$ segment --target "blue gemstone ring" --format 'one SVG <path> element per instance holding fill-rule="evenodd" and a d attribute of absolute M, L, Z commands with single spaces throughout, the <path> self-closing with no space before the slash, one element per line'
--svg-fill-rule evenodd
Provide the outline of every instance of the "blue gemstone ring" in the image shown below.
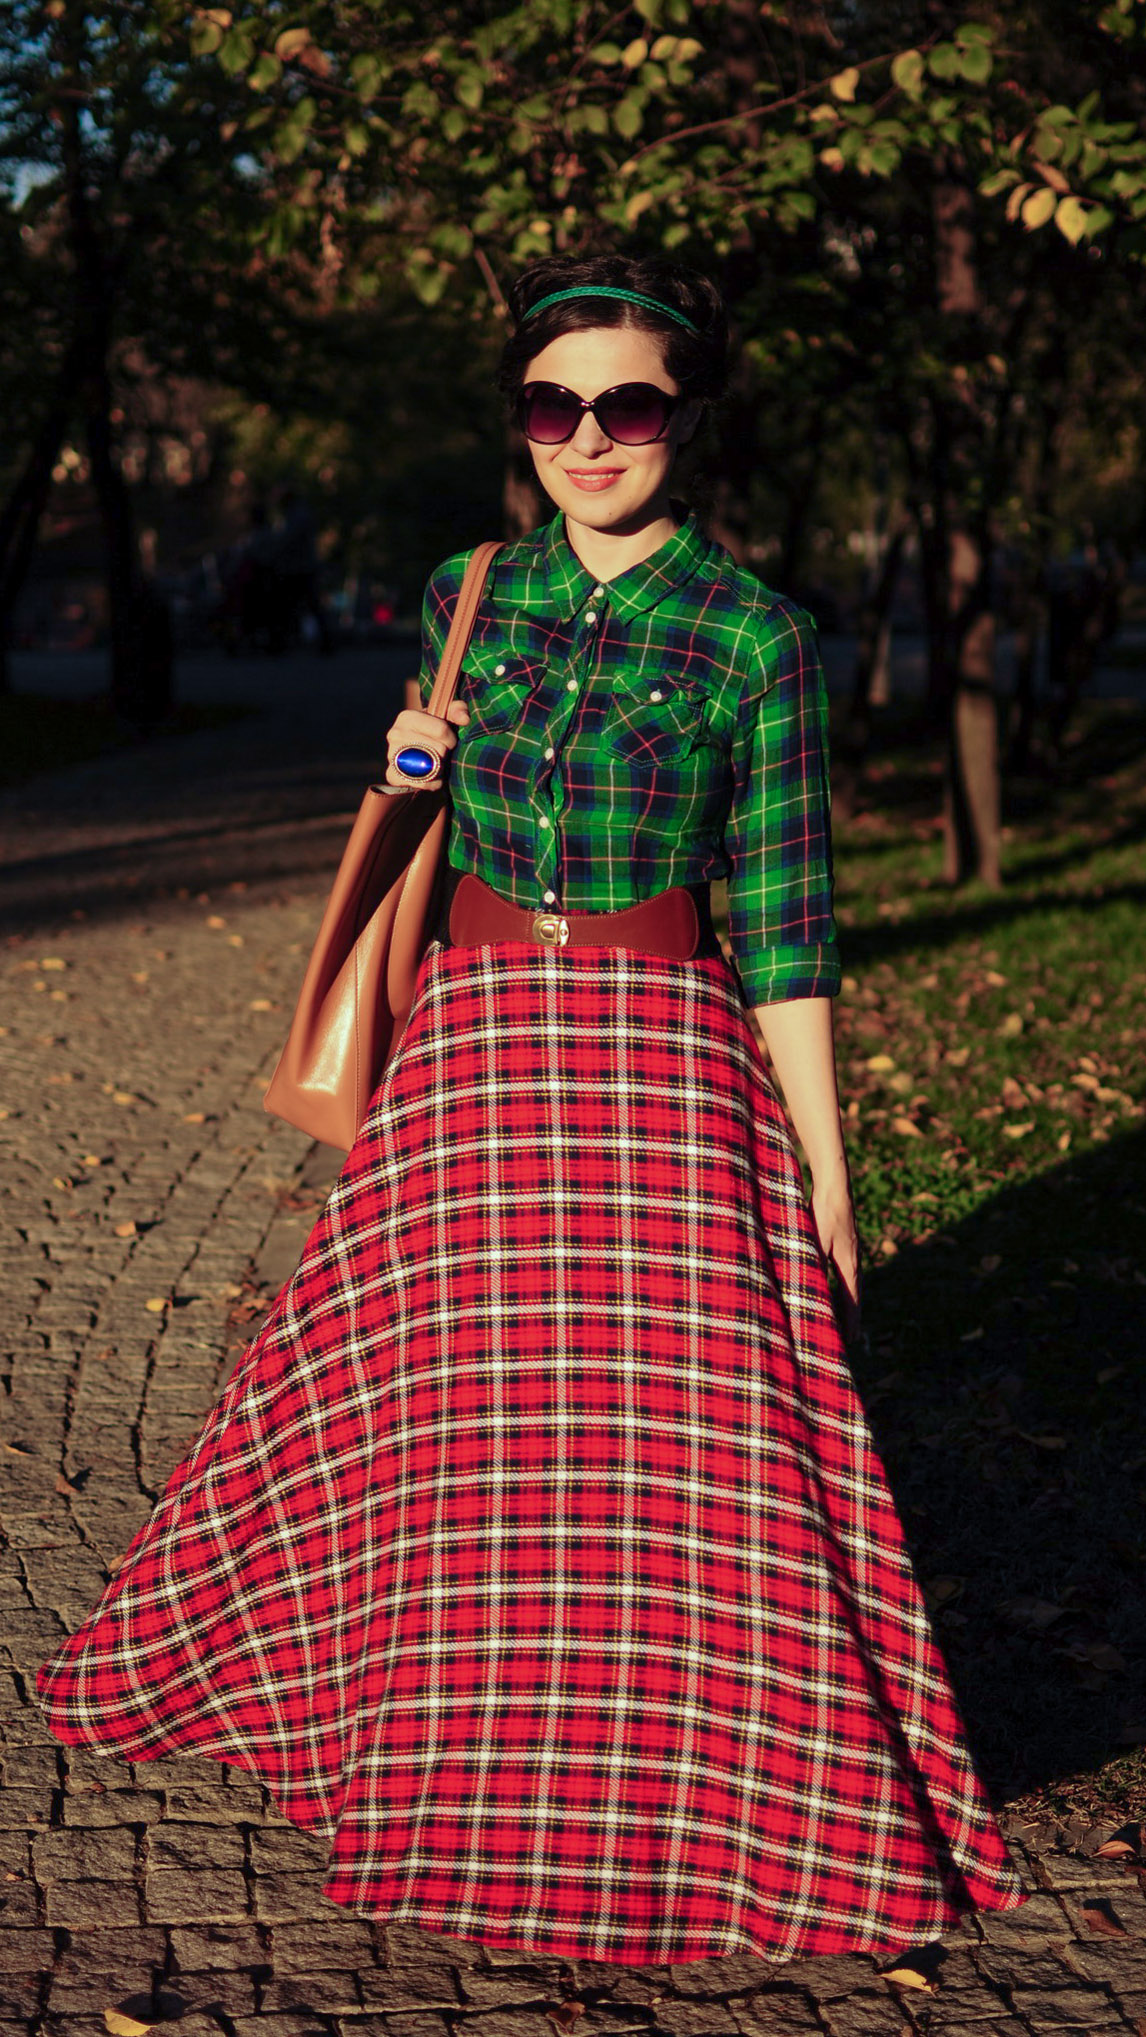
<path fill-rule="evenodd" d="M 418 746 L 406 746 L 396 754 L 394 760 L 395 767 L 403 776 L 420 781 L 428 780 L 440 771 L 441 760 L 435 753 Z"/>

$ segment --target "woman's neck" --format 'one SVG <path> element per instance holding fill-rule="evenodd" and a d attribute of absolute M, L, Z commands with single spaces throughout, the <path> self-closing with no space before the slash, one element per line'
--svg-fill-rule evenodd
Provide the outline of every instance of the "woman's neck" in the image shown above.
<path fill-rule="evenodd" d="M 601 531 L 577 522 L 565 513 L 565 529 L 569 544 L 586 569 L 601 583 L 606 583 L 653 555 L 679 529 L 679 519 L 667 503 L 659 515 L 634 530 Z"/>

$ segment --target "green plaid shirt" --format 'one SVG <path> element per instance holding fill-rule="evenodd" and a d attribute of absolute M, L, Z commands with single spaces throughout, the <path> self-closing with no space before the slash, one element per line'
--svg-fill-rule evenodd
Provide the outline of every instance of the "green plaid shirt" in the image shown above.
<path fill-rule="evenodd" d="M 705 535 L 692 515 L 652 556 L 604 584 L 595 582 L 569 545 L 561 516 L 498 553 L 457 687 L 472 715 L 448 761 L 453 812 L 447 859 L 523 907 L 614 911 L 670 887 L 726 878 L 730 938 L 744 1000 L 750 1005 L 836 993 L 841 979 L 833 916 L 825 689 L 813 625 L 804 611 L 771 591 Z M 426 704 L 470 552 L 447 559 L 430 578 L 423 607 L 422 701 Z"/>

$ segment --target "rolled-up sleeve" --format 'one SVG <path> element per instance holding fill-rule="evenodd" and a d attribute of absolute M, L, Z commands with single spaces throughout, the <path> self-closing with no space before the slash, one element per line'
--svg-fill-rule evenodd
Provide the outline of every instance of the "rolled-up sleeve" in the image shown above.
<path fill-rule="evenodd" d="M 836 994 L 840 987 L 840 964 L 834 916 L 826 689 L 813 621 L 804 610 L 779 597 L 758 620 L 758 656 L 751 660 L 739 703 L 733 746 L 733 790 L 725 836 L 728 859 L 729 936 L 744 997 L 749 1006 Z"/>

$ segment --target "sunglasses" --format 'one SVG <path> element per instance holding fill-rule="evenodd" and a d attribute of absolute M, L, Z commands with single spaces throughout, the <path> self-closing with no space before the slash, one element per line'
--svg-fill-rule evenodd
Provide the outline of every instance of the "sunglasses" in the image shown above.
<path fill-rule="evenodd" d="M 630 447 L 654 442 L 664 436 L 670 418 L 682 400 L 651 383 L 631 382 L 606 390 L 590 401 L 555 383 L 540 381 L 525 384 L 517 401 L 517 421 L 528 440 L 551 446 L 569 441 L 575 434 L 585 413 L 590 412 L 605 435 L 615 442 Z"/>

